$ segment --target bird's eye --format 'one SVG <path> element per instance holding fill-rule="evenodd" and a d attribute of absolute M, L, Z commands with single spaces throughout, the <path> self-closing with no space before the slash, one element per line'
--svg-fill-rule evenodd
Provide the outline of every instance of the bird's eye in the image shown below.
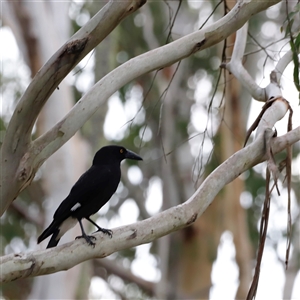
<path fill-rule="evenodd" d="M 122 149 L 120 149 L 120 153 L 123 154 L 124 150 Z"/>

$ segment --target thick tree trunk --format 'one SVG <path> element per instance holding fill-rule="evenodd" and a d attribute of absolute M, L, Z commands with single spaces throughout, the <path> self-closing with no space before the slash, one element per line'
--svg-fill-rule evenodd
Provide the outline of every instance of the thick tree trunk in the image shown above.
<path fill-rule="evenodd" d="M 245 188 L 244 181 L 240 178 L 238 178 L 225 187 L 223 201 L 227 201 L 224 207 L 225 220 L 226 228 L 232 232 L 236 253 L 236 260 L 239 270 L 239 284 L 235 299 L 245 299 L 247 295 L 251 280 L 252 268 L 251 264 L 252 258 L 252 247 L 249 236 L 249 232 L 247 222 L 247 216 L 246 212 L 240 203 L 240 197 Z M 220 136 L 221 140 L 221 155 L 222 161 L 226 160 L 229 156 L 242 148 L 244 143 L 247 123 L 247 118 L 249 114 L 249 106 L 242 105 L 241 99 L 245 99 L 240 82 L 232 74 L 227 74 L 226 81 L 226 89 L 225 100 L 226 102 L 224 118 L 224 123 L 222 127 Z M 227 45 L 233 45 L 236 41 L 236 33 L 227 39 Z M 226 52 L 227 57 L 232 57 L 233 49 L 231 46 Z M 230 3 L 231 9 L 234 3 Z"/>
<path fill-rule="evenodd" d="M 223 223 L 222 210 L 222 202 L 217 200 L 213 202 L 203 215 L 190 227 L 183 230 L 183 235 L 181 259 L 180 265 L 179 278 L 180 294 L 183 299 L 209 299 L 209 295 L 211 286 L 211 276 L 212 266 L 217 256 L 217 250 L 223 227 Z"/>
<path fill-rule="evenodd" d="M 222 201 L 225 201 L 224 210 L 226 228 L 232 232 L 236 253 L 236 260 L 239 270 L 239 285 L 235 299 L 245 299 L 248 292 L 249 285 L 251 281 L 251 277 L 252 269 L 251 265 L 252 257 L 252 246 L 249 237 L 249 232 L 247 224 L 247 216 L 246 212 L 240 203 L 240 197 L 245 188 L 244 181 L 238 178 L 225 187 L 224 193 Z M 239 83 L 236 79 L 231 77 L 227 81 L 226 105 L 224 118 L 227 125 L 222 127 L 220 136 L 221 138 L 221 153 L 222 161 L 227 159 L 231 155 L 242 148 L 245 134 L 245 123 L 242 117 L 243 115 L 240 104 L 240 92 Z"/>

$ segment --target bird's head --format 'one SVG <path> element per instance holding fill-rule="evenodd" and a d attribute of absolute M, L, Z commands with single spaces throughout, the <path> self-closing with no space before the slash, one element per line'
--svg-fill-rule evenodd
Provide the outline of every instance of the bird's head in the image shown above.
<path fill-rule="evenodd" d="M 123 160 L 126 159 L 139 160 L 143 160 L 140 156 L 133 152 L 121 146 L 111 145 L 110 146 L 106 146 L 101 148 L 95 155 L 94 159 L 93 160 L 93 165 L 96 165 L 108 163 L 119 163 Z"/>

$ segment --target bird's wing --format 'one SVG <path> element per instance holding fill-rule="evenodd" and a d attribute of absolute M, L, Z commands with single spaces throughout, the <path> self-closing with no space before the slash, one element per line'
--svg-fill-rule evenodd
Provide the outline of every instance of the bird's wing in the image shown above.
<path fill-rule="evenodd" d="M 53 218 L 59 222 L 61 222 L 72 215 L 76 210 L 85 205 L 89 205 L 89 200 L 93 201 L 95 197 L 100 194 L 106 194 L 106 191 L 111 184 L 113 180 L 112 170 L 106 167 L 97 167 L 93 166 L 81 176 L 72 188 L 69 194 L 66 199 L 62 202 L 56 211 Z M 120 179 L 118 179 L 118 184 Z"/>

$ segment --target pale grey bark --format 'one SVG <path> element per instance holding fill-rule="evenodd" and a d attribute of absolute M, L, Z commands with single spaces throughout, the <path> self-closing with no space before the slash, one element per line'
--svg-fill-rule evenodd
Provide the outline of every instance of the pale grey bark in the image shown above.
<path fill-rule="evenodd" d="M 119 67 L 100 80 L 70 111 L 67 115 L 60 117 L 60 121 L 46 133 L 35 141 L 31 142 L 31 133 L 32 127 L 42 107 L 55 88 L 72 68 L 79 61 L 116 26 L 120 20 L 143 4 L 143 1 L 133 1 L 111 2 L 98 15 L 79 31 L 52 57 L 33 81 L 18 105 L 7 132 L 1 151 L 3 171 L 4 176 L 1 178 L 2 214 L 16 195 L 29 184 L 40 165 L 72 137 L 93 113 L 111 95 L 122 86 L 138 76 L 173 63 L 196 52 L 207 48 L 221 41 L 242 26 L 254 14 L 280 1 L 253 1 L 239 1 L 235 7 L 225 16 L 213 24 L 164 46 L 146 53 L 130 60 Z M 89 247 L 82 241 L 76 241 L 53 249 L 6 256 L 1 258 L 1 280 L 8 281 L 19 278 L 53 273 L 71 268 L 81 262 L 93 258 L 106 256 L 116 251 L 152 241 L 171 232 L 192 224 L 206 209 L 220 189 L 237 177 L 244 171 L 261 161 L 266 159 L 264 145 L 264 131 L 270 131 L 273 125 L 286 113 L 287 107 L 277 100 L 271 107 L 277 115 L 266 113 L 260 126 L 261 132 L 253 143 L 233 155 L 209 175 L 192 197 L 183 204 L 176 206 L 142 222 L 122 227 L 114 230 L 114 238 L 110 240 L 100 234 L 96 234 L 98 241 L 95 248 Z M 273 153 L 279 152 L 289 144 L 293 144 L 300 139 L 300 126 L 284 136 L 272 140 Z M 275 84 L 273 88 L 269 88 L 265 95 L 265 102 L 272 95 L 278 96 L 276 92 L 278 88 Z M 113 16 L 113 21 L 106 19 L 107 15 Z M 27 124 L 21 124 L 25 119 Z M 33 104 L 37 105 L 31 110 Z"/>
<path fill-rule="evenodd" d="M 31 138 L 31 132 L 35 121 L 41 109 L 53 91 L 70 70 L 114 28 L 122 19 L 143 5 L 145 1 L 111 1 L 92 19 L 84 26 L 63 46 L 55 53 L 34 78 L 18 104 L 7 130 L 1 151 L 2 176 L 0 181 L 1 209 L 1 215 L 21 190 L 25 188 L 32 180 L 36 171 L 43 163 L 47 159 L 74 135 L 78 130 L 109 96 L 125 84 L 137 77 L 150 71 L 164 67 L 199 51 L 209 47 L 219 42 L 240 28 L 253 14 L 257 13 L 278 2 L 280 0 L 260 1 L 254 0 L 250 1 L 241 1 L 225 16 L 213 24 L 169 44 L 146 53 L 130 60 L 114 70 L 97 83 L 72 109 L 65 117 L 50 130 L 32 143 Z"/>
<path fill-rule="evenodd" d="M 236 178 L 242 173 L 267 158 L 265 152 L 264 142 L 265 138 L 265 134 L 260 134 L 253 143 L 237 152 L 230 157 L 210 174 L 191 197 L 184 203 L 164 211 L 148 219 L 129 225 L 113 229 L 113 238 L 111 239 L 101 233 L 97 233 L 94 235 L 97 239 L 95 248 L 88 246 L 84 240 L 77 240 L 51 249 L 3 256 L 0 261 L 1 275 L 0 280 L 6 282 L 20 278 L 49 274 L 69 269 L 82 262 L 94 258 L 100 258 L 105 257 L 117 251 L 153 241 L 153 240 L 190 225 L 202 214 L 211 203 L 219 191 L 227 184 Z M 297 128 L 281 137 L 273 138 L 271 144 L 274 155 L 288 146 L 300 140 L 300 127 Z M 269 128 L 266 132 L 270 133 L 273 131 Z"/>
<path fill-rule="evenodd" d="M 111 72 L 90 89 L 72 109 L 69 114 L 43 136 L 35 141 L 33 147 L 38 149 L 33 165 L 38 165 L 48 158 L 52 154 L 73 135 L 100 106 L 105 101 L 116 91 L 127 83 L 141 75 L 171 64 L 191 55 L 196 52 L 207 48 L 221 41 L 232 33 L 239 29 L 252 15 L 278 2 L 273 2 L 241 1 L 227 15 L 212 25 L 184 37 L 166 45 L 143 54 L 132 59 L 123 64 Z"/>
<path fill-rule="evenodd" d="M 9 205 L 24 188 L 30 184 L 37 170 L 50 155 L 51 155 L 76 133 L 83 123 L 56 148 L 52 140 L 56 135 L 64 136 L 63 130 L 58 130 L 50 131 L 50 139 L 40 138 L 34 142 L 31 141 L 32 130 L 35 122 L 42 108 L 50 96 L 69 72 L 75 67 L 77 63 L 108 35 L 119 23 L 122 19 L 132 13 L 146 2 L 143 0 L 126 0 L 122 1 L 111 1 L 84 26 L 73 35 L 48 61 L 40 70 L 36 75 L 21 98 L 9 123 L 0 152 L 1 161 L 0 188 L 1 204 L 0 215 L 2 215 Z M 76 123 L 76 119 L 71 121 Z"/>

